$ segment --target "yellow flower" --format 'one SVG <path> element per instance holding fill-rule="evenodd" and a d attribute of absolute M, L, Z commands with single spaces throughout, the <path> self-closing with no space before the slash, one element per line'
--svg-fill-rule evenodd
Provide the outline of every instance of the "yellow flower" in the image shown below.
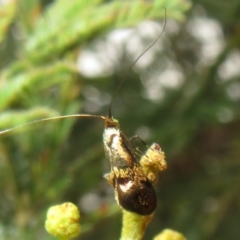
<path fill-rule="evenodd" d="M 80 232 L 80 226 L 79 222 L 80 218 L 80 214 L 78 209 L 74 204 L 67 202 L 69 203 L 63 203 L 63 204 L 50 207 L 47 213 L 47 218 L 45 222 L 45 230 L 52 235 L 62 239 L 68 239 L 74 237 L 76 237 Z"/>
<path fill-rule="evenodd" d="M 176 231 L 170 229 L 166 229 L 164 230 L 159 234 L 156 236 L 155 236 L 153 240 L 186 240 L 186 238 L 180 233 Z"/>
<path fill-rule="evenodd" d="M 164 171 L 167 167 L 167 164 L 165 160 L 165 155 L 158 144 L 154 143 L 151 146 L 142 157 L 140 161 L 140 164 L 144 172 L 144 173 L 148 179 L 152 184 L 156 184 L 158 180 L 158 175 L 160 171 Z"/>

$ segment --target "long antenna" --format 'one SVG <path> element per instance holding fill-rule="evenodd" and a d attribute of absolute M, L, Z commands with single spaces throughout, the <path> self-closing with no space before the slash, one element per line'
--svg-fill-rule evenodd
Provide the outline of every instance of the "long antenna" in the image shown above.
<path fill-rule="evenodd" d="M 108 117 L 111 118 L 112 118 L 112 113 L 111 111 L 114 100 L 115 100 L 118 93 L 122 85 L 126 80 L 127 75 L 129 74 L 131 70 L 141 57 L 150 49 L 151 49 L 160 38 L 162 35 L 164 31 L 166 26 L 167 16 L 167 11 L 165 7 L 164 9 L 165 13 L 164 20 L 164 25 L 162 30 L 158 37 L 151 43 L 151 45 L 146 48 L 137 58 L 130 66 L 124 75 L 113 96 L 109 106 L 109 111 Z"/>
<path fill-rule="evenodd" d="M 81 118 L 98 118 L 103 120 L 107 119 L 105 117 L 96 115 L 86 114 L 74 114 L 70 115 L 60 116 L 46 118 L 44 119 L 37 120 L 24 124 L 11 128 L 1 131 L 0 129 L 0 135 L 10 132 L 14 130 L 20 129 L 26 126 L 31 125 L 37 123 L 49 121 L 63 119 L 76 117 Z"/>

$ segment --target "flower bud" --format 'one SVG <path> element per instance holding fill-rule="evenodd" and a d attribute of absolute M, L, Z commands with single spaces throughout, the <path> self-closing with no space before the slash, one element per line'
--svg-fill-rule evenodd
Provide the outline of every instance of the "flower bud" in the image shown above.
<path fill-rule="evenodd" d="M 45 222 L 45 229 L 46 229 L 48 233 L 59 238 L 66 238 L 66 239 L 70 238 L 75 237 L 79 234 L 80 230 L 80 226 L 79 222 L 80 218 L 80 214 L 78 209 L 74 204 L 67 202 L 69 203 L 63 203 L 63 204 L 50 207 L 47 213 L 47 218 Z"/>
<path fill-rule="evenodd" d="M 186 240 L 186 238 L 180 233 L 176 231 L 170 229 L 166 229 L 164 230 L 159 234 L 156 236 L 155 236 L 153 240 Z"/>

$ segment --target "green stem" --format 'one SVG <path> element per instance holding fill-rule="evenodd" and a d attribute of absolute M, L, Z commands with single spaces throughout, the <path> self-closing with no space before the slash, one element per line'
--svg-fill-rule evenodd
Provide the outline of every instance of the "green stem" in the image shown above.
<path fill-rule="evenodd" d="M 123 224 L 122 229 L 121 236 L 120 240 L 142 240 L 145 233 L 146 228 L 151 220 L 154 214 L 143 216 L 130 212 L 123 210 Z"/>

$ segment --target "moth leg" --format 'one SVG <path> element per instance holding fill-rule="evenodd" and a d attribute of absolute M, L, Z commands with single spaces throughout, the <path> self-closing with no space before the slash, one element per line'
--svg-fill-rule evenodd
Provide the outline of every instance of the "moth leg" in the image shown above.
<path fill-rule="evenodd" d="M 129 139 L 131 143 L 134 139 L 137 139 L 141 141 L 144 146 L 145 144 L 146 148 L 150 148 L 149 147 L 143 139 L 137 135 L 134 136 Z"/>
<path fill-rule="evenodd" d="M 139 155 L 140 152 L 141 156 L 146 155 L 144 156 L 149 157 L 148 155 L 149 151 L 150 153 L 152 149 L 153 152 L 161 152 L 161 149 L 159 145 L 155 143 L 154 143 L 149 147 L 143 139 L 137 135 L 134 136 L 129 139 L 131 141 L 135 139 L 137 139 L 141 141 L 143 145 L 145 145 L 147 149 L 146 153 L 142 153 L 136 146 L 136 151 Z"/>

